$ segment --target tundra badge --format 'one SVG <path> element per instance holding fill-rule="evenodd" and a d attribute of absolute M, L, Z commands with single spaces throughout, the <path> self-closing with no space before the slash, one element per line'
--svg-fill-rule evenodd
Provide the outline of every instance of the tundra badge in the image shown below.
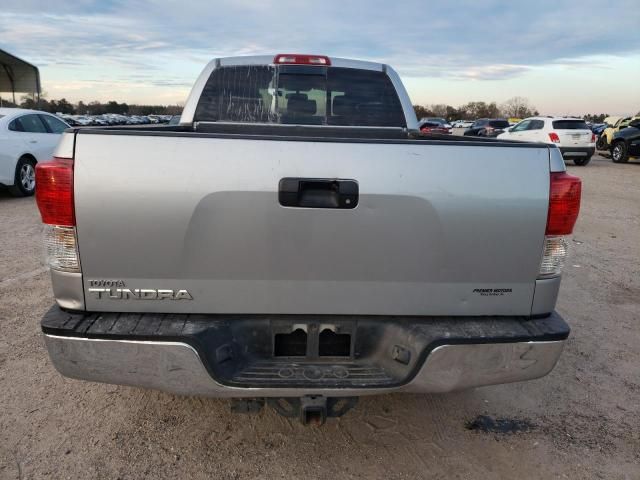
<path fill-rule="evenodd" d="M 192 295 L 185 289 L 176 290 L 170 289 L 146 289 L 114 288 L 89 288 L 88 292 L 94 295 L 97 299 L 128 300 L 126 299 L 147 300 L 161 300 L 165 299 L 178 300 L 193 300 Z"/>

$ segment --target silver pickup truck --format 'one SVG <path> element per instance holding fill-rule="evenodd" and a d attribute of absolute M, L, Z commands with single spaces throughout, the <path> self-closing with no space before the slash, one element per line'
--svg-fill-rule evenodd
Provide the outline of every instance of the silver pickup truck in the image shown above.
<path fill-rule="evenodd" d="M 555 366 L 570 330 L 554 309 L 569 236 L 579 213 L 581 181 L 567 174 L 559 149 L 549 145 L 419 134 L 411 102 L 396 72 L 387 65 L 313 55 L 215 58 L 196 81 L 178 126 L 122 127 L 66 130 L 51 162 L 37 164 L 37 201 L 42 218 L 56 304 L 41 321 L 52 364 L 66 377 L 158 389 L 179 394 L 250 399 L 237 403 L 237 410 L 258 408 L 266 402 L 285 415 L 300 415 L 304 423 L 342 414 L 362 395 L 392 392 L 442 392 L 543 377 Z"/>

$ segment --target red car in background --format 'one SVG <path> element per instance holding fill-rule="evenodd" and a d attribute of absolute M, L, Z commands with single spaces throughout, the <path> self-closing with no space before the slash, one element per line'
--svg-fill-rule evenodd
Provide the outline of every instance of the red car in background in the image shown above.
<path fill-rule="evenodd" d="M 427 121 L 421 123 L 419 127 L 421 133 L 426 134 L 451 134 L 451 129 L 446 127 L 441 124 L 436 122 Z"/>

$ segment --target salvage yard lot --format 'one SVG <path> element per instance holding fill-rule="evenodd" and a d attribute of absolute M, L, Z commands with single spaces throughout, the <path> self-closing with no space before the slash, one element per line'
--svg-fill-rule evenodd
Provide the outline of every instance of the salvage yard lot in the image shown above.
<path fill-rule="evenodd" d="M 175 396 L 153 391 L 63 379 L 50 364 L 39 330 L 39 320 L 53 302 L 49 278 L 42 262 L 39 216 L 33 198 L 15 199 L 0 191 L 0 478 L 222 478 L 389 478 L 577 478 L 640 479 L 640 162 L 617 165 L 598 155 L 586 168 L 568 164 L 569 172 L 583 178 L 583 200 L 557 307 L 572 327 L 572 335 L 556 369 L 549 376 L 532 382 L 483 388 L 447 395 L 388 395 L 362 398 L 356 409 L 319 429 L 306 427 L 266 410 L 251 416 L 230 414 L 229 401 Z M 525 428 L 517 433 L 496 433 L 469 428 L 480 415 Z"/>

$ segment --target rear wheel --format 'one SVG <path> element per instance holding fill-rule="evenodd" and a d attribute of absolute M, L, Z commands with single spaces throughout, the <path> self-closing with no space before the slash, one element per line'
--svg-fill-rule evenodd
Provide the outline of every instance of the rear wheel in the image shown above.
<path fill-rule="evenodd" d="M 36 161 L 31 157 L 22 157 L 17 163 L 15 172 L 14 185 L 9 188 L 9 192 L 14 196 L 20 197 L 33 195 L 35 191 L 35 169 Z"/>
<path fill-rule="evenodd" d="M 618 163 L 627 163 L 629 158 L 627 144 L 623 141 L 617 141 L 613 146 L 611 152 L 613 162 Z"/>
<path fill-rule="evenodd" d="M 592 157 L 590 156 L 582 158 L 576 158 L 573 160 L 575 165 L 580 166 L 585 166 L 590 162 Z"/>

